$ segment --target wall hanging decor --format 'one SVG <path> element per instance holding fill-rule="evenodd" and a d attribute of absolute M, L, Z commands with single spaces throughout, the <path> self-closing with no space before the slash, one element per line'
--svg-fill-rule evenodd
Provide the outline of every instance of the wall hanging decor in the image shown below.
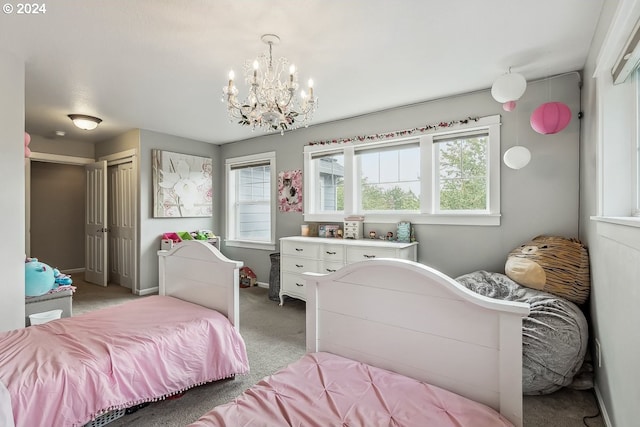
<path fill-rule="evenodd" d="M 491 95 L 496 101 L 502 104 L 505 111 L 511 111 L 515 109 L 516 105 L 516 101 L 520 99 L 526 90 L 527 86 L 526 79 L 520 74 L 516 73 L 512 73 L 509 67 L 509 71 L 496 79 L 491 88 Z"/>
<path fill-rule="evenodd" d="M 535 131 L 541 134 L 554 134 L 560 132 L 569 124 L 572 115 L 570 109 L 566 104 L 559 102 L 548 102 L 539 106 L 532 114 L 530 120 L 530 124 Z"/>
<path fill-rule="evenodd" d="M 504 162 L 509 168 L 518 170 L 526 166 L 530 162 L 531 158 L 531 154 L 529 150 L 525 147 L 521 146 L 514 146 L 506 151 L 503 157 Z"/>
<path fill-rule="evenodd" d="M 281 212 L 303 212 L 302 195 L 302 170 L 293 170 L 291 171 L 284 171 L 279 173 L 278 182 L 278 205 Z"/>
<path fill-rule="evenodd" d="M 152 173 L 154 197 L 154 217 L 211 217 L 213 209 L 212 198 L 213 187 L 212 176 L 212 159 L 210 158 L 153 149 L 152 154 Z"/>

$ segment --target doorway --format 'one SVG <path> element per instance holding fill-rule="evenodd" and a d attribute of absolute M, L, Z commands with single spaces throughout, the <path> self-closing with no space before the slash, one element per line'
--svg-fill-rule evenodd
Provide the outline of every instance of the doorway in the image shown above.
<path fill-rule="evenodd" d="M 26 162 L 26 250 L 28 256 L 38 256 L 32 251 L 42 249 L 42 241 L 51 242 L 59 239 L 62 221 L 50 218 L 56 207 L 54 202 L 46 210 L 38 203 L 32 206 L 32 195 L 43 190 L 31 186 L 38 186 L 43 180 L 48 181 L 46 170 L 59 170 L 72 171 L 76 178 L 66 181 L 66 188 L 77 187 L 80 182 L 83 189 L 73 191 L 72 198 L 75 204 L 75 212 L 82 212 L 81 216 L 71 221 L 74 238 L 70 243 L 75 251 L 75 259 L 59 268 L 72 272 L 80 272 L 96 261 L 87 258 L 93 255 L 86 249 L 87 241 L 85 225 L 86 206 L 93 190 L 85 183 L 86 167 L 94 163 L 94 159 L 89 159 L 40 153 L 33 153 L 30 161 Z M 105 201 L 107 205 L 107 221 L 105 225 L 108 247 L 101 256 L 101 263 L 108 274 L 108 283 L 118 284 L 129 289 L 133 293 L 137 293 L 137 171 L 135 150 L 108 156 L 102 160 L 107 162 L 108 170 L 106 183 Z M 54 244 L 53 252 L 67 252 Z M 50 227 L 43 227 L 32 228 L 41 223 L 48 223 Z M 32 176 L 35 171 L 38 181 L 32 183 Z M 40 261 L 48 263 L 43 256 Z M 38 235 L 31 235 L 36 230 Z M 40 166 L 46 162 L 45 168 Z M 83 234 L 80 239 L 77 234 Z M 59 202 L 64 203 L 61 197 Z"/>

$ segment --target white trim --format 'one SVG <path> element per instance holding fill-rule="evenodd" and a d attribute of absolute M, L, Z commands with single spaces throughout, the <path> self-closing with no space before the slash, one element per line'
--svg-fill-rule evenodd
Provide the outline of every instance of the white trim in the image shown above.
<path fill-rule="evenodd" d="M 634 28 L 636 23 L 640 17 L 640 0 L 619 0 L 617 9 L 612 20 L 607 34 L 598 54 L 596 61 L 596 67 L 592 76 L 595 78 L 605 74 L 611 76 L 611 69 L 617 61 L 621 52 Z"/>
<path fill-rule="evenodd" d="M 137 150 L 135 149 L 130 149 L 124 151 L 103 156 L 102 156 L 97 160 L 101 161 L 106 160 L 110 166 L 111 162 L 126 159 L 130 157 L 133 157 L 137 155 Z M 113 163 L 116 164 L 118 163 Z"/>
<path fill-rule="evenodd" d="M 275 244 L 271 243 L 252 242 L 248 241 L 236 240 L 225 240 L 225 246 L 230 247 L 247 248 L 249 249 L 268 250 L 272 251 L 275 250 Z"/>
<path fill-rule="evenodd" d="M 37 152 L 32 152 L 28 160 L 34 161 L 38 161 L 55 163 L 77 165 L 83 165 L 92 164 L 96 161 L 92 158 L 88 158 L 72 156 L 54 154 Z"/>
<path fill-rule="evenodd" d="M 606 427 L 613 427 L 613 425 L 608 414 L 602 395 L 602 394 L 597 384 L 595 384 L 594 389 L 596 397 L 602 418 Z"/>
<path fill-rule="evenodd" d="M 148 288 L 137 290 L 135 290 L 135 294 L 140 296 L 144 296 L 154 294 L 158 294 L 159 290 L 159 287 L 155 286 L 157 287 Z"/>
<path fill-rule="evenodd" d="M 480 214 L 455 213 L 449 214 L 425 214 L 415 213 L 409 214 L 403 213 L 387 214 L 366 214 L 364 223 L 369 224 L 394 224 L 400 221 L 409 221 L 413 224 L 428 225 L 462 225 L 485 226 L 500 226 L 501 214 L 488 214 L 484 213 Z M 308 222 L 335 222 L 342 223 L 344 219 L 344 213 L 336 214 L 304 214 L 304 220 Z"/>

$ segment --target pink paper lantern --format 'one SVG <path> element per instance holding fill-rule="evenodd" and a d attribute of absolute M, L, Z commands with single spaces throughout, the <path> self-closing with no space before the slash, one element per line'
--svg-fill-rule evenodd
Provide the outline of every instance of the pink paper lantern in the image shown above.
<path fill-rule="evenodd" d="M 509 112 L 513 111 L 516 107 L 516 102 L 514 101 L 509 101 L 505 103 L 502 106 L 505 111 Z"/>
<path fill-rule="evenodd" d="M 532 114 L 530 120 L 530 124 L 535 131 L 541 134 L 554 134 L 563 130 L 569 123 L 571 119 L 571 111 L 566 104 L 559 102 L 550 102 L 540 105 Z"/>

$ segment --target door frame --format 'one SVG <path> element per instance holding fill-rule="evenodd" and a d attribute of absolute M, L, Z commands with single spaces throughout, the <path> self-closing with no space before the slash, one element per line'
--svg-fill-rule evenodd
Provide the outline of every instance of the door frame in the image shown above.
<path fill-rule="evenodd" d="M 138 150 L 134 149 L 131 149 L 99 157 L 97 161 L 107 161 L 107 167 L 117 165 L 123 163 L 131 162 L 135 179 L 133 191 L 134 193 L 134 230 L 133 243 L 135 254 L 132 264 L 133 274 L 133 285 L 131 289 L 132 293 L 140 296 L 140 287 L 138 274 L 139 270 L 140 249 L 139 246 L 139 224 L 140 198 L 138 195 L 138 189 L 140 180 L 139 169 L 139 161 Z"/>
<path fill-rule="evenodd" d="M 25 249 L 27 256 L 30 256 L 31 224 L 31 211 L 30 207 L 31 187 L 31 162 L 35 161 L 42 162 L 83 166 L 95 163 L 95 159 L 80 157 L 36 152 L 32 152 L 25 163 L 25 245 Z"/>
<path fill-rule="evenodd" d="M 27 255 L 30 255 L 30 243 L 31 215 L 30 208 L 31 186 L 31 162 L 36 161 L 84 166 L 95 163 L 96 159 L 90 158 L 62 155 L 38 152 L 32 152 L 30 156 L 25 163 L 25 250 Z M 139 157 L 136 148 L 99 157 L 98 161 L 107 160 L 107 167 L 113 165 L 127 161 L 133 162 L 134 173 L 137 181 L 134 185 L 136 194 L 135 201 L 135 229 L 134 238 L 135 256 L 133 261 L 134 275 L 134 286 L 131 292 L 140 296 L 140 288 L 138 274 L 139 270 L 138 266 L 140 257 L 139 240 L 139 222 L 140 202 L 138 194 L 138 184 L 140 180 L 139 171 Z"/>

